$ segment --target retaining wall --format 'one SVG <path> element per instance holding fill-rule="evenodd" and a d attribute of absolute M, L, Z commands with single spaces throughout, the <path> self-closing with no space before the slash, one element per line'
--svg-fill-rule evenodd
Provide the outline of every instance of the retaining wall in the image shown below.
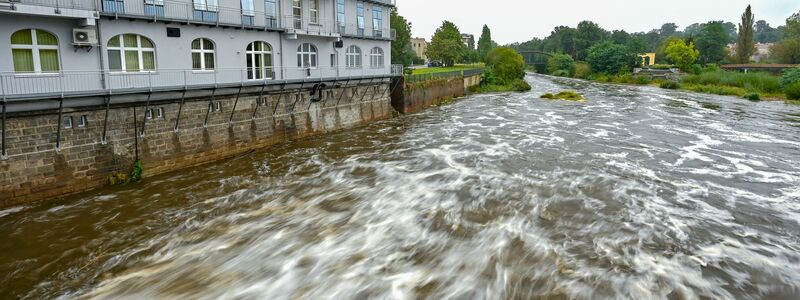
<path fill-rule="evenodd" d="M 397 88 L 392 95 L 392 106 L 398 111 L 404 114 L 416 113 L 428 107 L 438 105 L 445 101 L 454 98 L 462 97 L 466 94 L 470 87 L 480 84 L 482 74 L 478 74 L 470 76 L 461 76 L 448 78 L 434 79 L 426 81 L 407 83 L 401 77 L 394 83 L 404 88 Z"/>

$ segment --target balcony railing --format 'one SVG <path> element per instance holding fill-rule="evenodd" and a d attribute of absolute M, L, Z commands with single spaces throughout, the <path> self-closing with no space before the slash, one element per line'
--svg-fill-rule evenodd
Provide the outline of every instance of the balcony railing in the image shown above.
<path fill-rule="evenodd" d="M 396 0 L 367 0 L 367 2 L 371 2 L 376 3 L 393 6 L 396 6 Z"/>
<path fill-rule="evenodd" d="M 93 0 L 9 0 L 5 1 L 0 1 L 1 2 L 8 2 L 14 5 L 20 4 L 23 5 L 30 5 L 35 6 L 48 7 L 56 9 L 69 9 L 92 10 L 98 10 L 97 1 Z"/>
<path fill-rule="evenodd" d="M 103 0 L 102 11 L 104 15 L 144 18 L 156 21 L 176 21 L 188 23 L 197 23 L 227 26 L 261 28 L 268 29 L 281 29 L 280 19 L 274 14 L 263 11 L 244 10 L 239 7 L 213 6 L 207 5 L 197 5 L 191 2 L 187 2 L 163 0 L 151 0 L 125 4 L 121 1 L 111 0 Z"/>
<path fill-rule="evenodd" d="M 332 19 L 320 18 L 312 18 L 305 16 L 284 15 L 282 18 L 282 23 L 289 32 L 293 33 L 315 35 L 334 36 L 338 36 L 339 33 L 335 26 L 336 22 Z"/>
<path fill-rule="evenodd" d="M 348 23 L 344 24 L 338 23 L 337 29 L 341 35 L 346 36 L 368 38 L 380 39 L 387 40 L 394 40 L 396 37 L 396 32 L 394 29 L 390 29 L 388 26 L 378 29 L 374 29 L 369 27 L 361 28 L 355 23 Z"/>
<path fill-rule="evenodd" d="M 0 98 L 5 99 L 57 96 L 104 94 L 109 94 L 128 92 L 168 90 L 232 86 L 259 85 L 297 80 L 304 81 L 339 80 L 354 78 L 396 76 L 402 75 L 402 66 L 371 67 L 367 66 L 359 68 L 333 67 L 307 68 L 271 68 L 249 69 L 219 69 L 211 71 L 183 70 L 159 70 L 151 72 L 65 71 L 54 74 L 34 74 L 0 73 Z"/>

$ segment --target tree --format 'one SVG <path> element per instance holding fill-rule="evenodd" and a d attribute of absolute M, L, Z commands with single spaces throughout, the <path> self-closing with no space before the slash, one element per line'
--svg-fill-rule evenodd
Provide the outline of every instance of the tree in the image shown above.
<path fill-rule="evenodd" d="M 648 52 L 648 47 L 646 39 L 642 36 L 638 35 L 631 37 L 626 44 L 630 52 L 638 54 Z"/>
<path fill-rule="evenodd" d="M 574 58 L 577 57 L 576 42 L 577 30 L 566 26 L 557 26 L 551 33 L 551 35 L 546 38 L 545 47 L 545 52 L 561 52 L 569 54 Z"/>
<path fill-rule="evenodd" d="M 764 20 L 760 20 L 755 23 L 755 36 L 754 38 L 757 43 L 773 43 L 779 41 L 781 37 L 781 34 L 779 30 L 770 26 L 771 25 Z"/>
<path fill-rule="evenodd" d="M 627 44 L 631 37 L 631 35 L 624 30 L 614 30 L 611 35 L 611 39 L 614 43 L 621 44 Z"/>
<path fill-rule="evenodd" d="M 398 14 L 396 10 L 392 10 L 390 16 L 390 27 L 396 31 L 396 38 L 391 44 L 391 60 L 393 64 L 402 64 L 405 66 L 410 66 L 415 55 L 410 41 L 411 23 Z"/>
<path fill-rule="evenodd" d="M 662 39 L 665 39 L 676 34 L 678 26 L 674 23 L 664 23 L 659 31 L 659 32 Z"/>
<path fill-rule="evenodd" d="M 548 73 L 552 75 L 563 76 L 571 77 L 575 75 L 576 68 L 576 64 L 573 58 L 566 54 L 556 54 L 548 59 L 547 65 L 547 69 Z"/>
<path fill-rule="evenodd" d="M 513 81 L 523 79 L 525 74 L 524 69 L 525 63 L 523 57 L 513 49 L 508 47 L 500 47 L 494 49 L 487 55 L 486 64 L 490 71 L 492 77 L 496 84 L 511 84 Z"/>
<path fill-rule="evenodd" d="M 618 45 L 608 41 L 604 41 L 594 46 L 588 50 L 587 61 L 591 67 L 595 72 L 609 74 L 617 74 L 627 70 L 632 67 L 635 60 L 636 55 L 629 52 L 628 48 L 622 45 Z"/>
<path fill-rule="evenodd" d="M 772 61 L 777 63 L 796 64 L 800 63 L 800 13 L 796 13 L 786 20 L 786 25 L 782 27 L 784 31 L 784 39 L 772 46 L 770 50 Z"/>
<path fill-rule="evenodd" d="M 486 57 L 493 48 L 492 43 L 491 31 L 487 25 L 483 25 L 482 33 L 478 41 L 477 50 L 481 61 L 485 61 Z"/>
<path fill-rule="evenodd" d="M 701 33 L 695 39 L 697 48 L 700 53 L 699 61 L 703 64 L 718 63 L 724 60 L 728 54 L 727 46 L 728 42 L 728 34 L 722 21 L 713 21 L 702 25 Z"/>
<path fill-rule="evenodd" d="M 444 66 L 453 66 L 457 61 L 461 61 L 466 46 L 463 41 L 459 30 L 454 23 L 448 21 L 444 21 L 441 27 L 436 30 L 426 51 L 426 55 L 432 60 L 441 61 Z"/>
<path fill-rule="evenodd" d="M 699 55 L 699 51 L 695 49 L 694 43 L 687 43 L 681 39 L 675 39 L 670 41 L 665 50 L 667 57 L 682 70 L 687 71 L 691 68 L 692 65 L 696 62 Z"/>
<path fill-rule="evenodd" d="M 576 59 L 583 60 L 587 57 L 589 49 L 598 43 L 609 38 L 610 34 L 595 23 L 588 21 L 583 21 L 578 24 L 577 28 L 575 41 L 576 49 Z"/>
<path fill-rule="evenodd" d="M 754 16 L 750 5 L 749 4 L 742 16 L 742 21 L 739 26 L 738 38 L 736 48 L 736 58 L 739 63 L 748 63 L 751 57 L 756 51 L 754 39 Z"/>

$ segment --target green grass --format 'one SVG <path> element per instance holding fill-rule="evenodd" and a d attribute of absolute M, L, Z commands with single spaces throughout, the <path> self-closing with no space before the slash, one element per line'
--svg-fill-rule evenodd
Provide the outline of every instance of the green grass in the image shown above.
<path fill-rule="evenodd" d="M 575 91 L 563 91 L 554 95 L 550 93 L 545 94 L 540 97 L 540 98 L 545 99 L 556 100 L 579 101 L 584 101 L 586 100 L 584 96 Z"/>
<path fill-rule="evenodd" d="M 776 76 L 765 73 L 745 73 L 722 71 L 705 72 L 698 75 L 690 75 L 683 78 L 682 83 L 692 86 L 716 86 L 722 88 L 736 88 L 737 95 L 741 96 L 745 93 L 739 93 L 739 89 L 750 92 L 765 94 L 781 94 L 780 82 L 781 78 Z"/>
<path fill-rule="evenodd" d="M 412 75 L 428 74 L 441 73 L 466 70 L 473 69 L 482 68 L 485 66 L 482 64 L 475 64 L 471 65 L 458 65 L 451 67 L 444 67 L 422 68 L 412 70 Z"/>

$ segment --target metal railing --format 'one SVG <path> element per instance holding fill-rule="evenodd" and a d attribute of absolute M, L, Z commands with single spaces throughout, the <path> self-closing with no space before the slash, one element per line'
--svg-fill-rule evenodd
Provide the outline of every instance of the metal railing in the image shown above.
<path fill-rule="evenodd" d="M 335 26 L 336 22 L 332 19 L 322 18 L 311 18 L 307 16 L 283 15 L 281 18 L 282 23 L 287 31 L 293 33 L 315 35 L 338 36 L 339 34 Z"/>
<path fill-rule="evenodd" d="M 61 96 L 95 94 L 110 94 L 124 92 L 151 91 L 227 86 L 260 85 L 285 82 L 294 80 L 303 81 L 339 80 L 352 78 L 402 76 L 402 66 L 390 65 L 392 66 L 351 68 L 340 67 L 300 68 L 218 69 L 209 71 L 187 70 L 160 70 L 148 72 L 66 71 L 54 74 L 34 74 L 0 73 L 0 98 L 28 98 L 40 96 Z"/>
<path fill-rule="evenodd" d="M 133 3 L 129 2 L 123 5 L 122 1 L 102 0 L 102 14 L 118 17 L 134 17 L 150 19 L 154 21 L 177 21 L 189 23 L 198 23 L 228 26 L 262 28 L 271 29 L 283 29 L 278 16 L 270 12 L 251 10 L 244 10 L 239 7 L 216 6 L 206 5 L 196 5 L 192 2 L 161 0 L 140 1 Z"/>
<path fill-rule="evenodd" d="M 395 6 L 396 6 L 396 0 L 366 0 L 369 2 L 377 3 L 386 5 Z"/>
<path fill-rule="evenodd" d="M 8 2 L 14 4 L 18 4 L 38 6 L 56 8 L 90 10 L 98 10 L 97 0 L 11 0 L 9 1 L 1 1 L 4 2 Z"/>
<path fill-rule="evenodd" d="M 376 29 L 366 26 L 360 29 L 357 23 L 337 23 L 337 29 L 341 35 L 355 37 L 372 38 L 388 40 L 395 40 L 396 36 L 396 33 L 395 29 L 391 29 L 386 23 L 381 29 Z"/>
<path fill-rule="evenodd" d="M 405 81 L 410 83 L 426 81 L 433 80 L 454 78 L 461 77 L 467 77 L 485 73 L 485 68 L 475 68 L 473 69 L 469 69 L 453 71 L 428 73 L 424 74 L 419 74 L 405 75 Z"/>

